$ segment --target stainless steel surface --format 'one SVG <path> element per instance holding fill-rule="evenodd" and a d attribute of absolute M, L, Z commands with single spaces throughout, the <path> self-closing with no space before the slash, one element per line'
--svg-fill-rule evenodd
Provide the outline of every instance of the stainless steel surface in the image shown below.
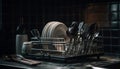
<path fill-rule="evenodd" d="M 101 57 L 101 59 L 97 60 L 99 59 L 91 58 L 85 59 L 81 59 L 76 62 L 62 63 L 56 61 L 52 62 L 41 61 L 41 64 L 40 64 L 36 66 L 30 66 L 22 64 L 15 62 L 11 62 L 3 60 L 0 60 L 0 65 L 7 66 L 10 68 L 11 67 L 19 68 L 30 69 L 87 69 L 91 67 L 94 69 L 119 69 L 120 67 L 120 59 L 118 59 L 114 57 L 115 58 L 108 57 L 104 56 L 106 57 Z"/>

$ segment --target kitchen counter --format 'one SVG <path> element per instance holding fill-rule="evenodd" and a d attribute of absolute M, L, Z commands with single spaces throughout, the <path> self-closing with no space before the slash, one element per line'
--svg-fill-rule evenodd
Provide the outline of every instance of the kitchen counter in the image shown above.
<path fill-rule="evenodd" d="M 22 69 L 92 69 L 89 67 L 93 67 L 91 68 L 95 69 L 99 68 L 104 69 L 119 69 L 120 67 L 120 60 L 116 58 L 112 57 L 103 56 L 99 59 L 97 59 L 93 57 L 94 58 L 79 59 L 78 61 L 74 62 L 70 62 L 66 63 L 54 61 L 53 62 L 49 61 L 46 61 L 38 60 L 41 61 L 41 64 L 40 64 L 36 66 L 31 66 L 15 62 L 2 60 L 1 58 L 0 63 L 0 69 L 7 69 L 11 68 L 15 69 L 13 68 L 17 69 L 15 68 Z"/>

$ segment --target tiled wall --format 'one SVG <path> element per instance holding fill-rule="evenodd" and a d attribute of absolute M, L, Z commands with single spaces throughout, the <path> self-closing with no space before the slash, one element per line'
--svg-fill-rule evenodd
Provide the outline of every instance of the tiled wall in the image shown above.
<path fill-rule="evenodd" d="M 109 26 L 108 19 L 108 3 L 103 3 L 105 2 L 101 3 L 92 3 L 88 4 L 88 7 L 86 8 L 85 15 L 85 23 L 91 24 L 92 23 L 96 23 L 101 27 L 108 27 Z"/>
<path fill-rule="evenodd" d="M 85 13 L 86 11 L 85 16 L 85 22 L 90 24 L 95 22 L 98 23 L 99 27 L 100 25 L 100 29 L 101 33 L 100 38 L 102 38 L 103 42 L 102 40 L 103 43 L 102 44 L 104 47 L 105 54 L 110 55 L 119 56 L 120 58 L 120 32 L 119 34 L 120 30 L 120 29 L 114 29 L 110 28 L 109 17 L 110 19 L 109 14 L 109 6 L 108 8 L 109 3 L 91 3 L 93 4 L 89 4 L 88 7 L 87 6 Z"/>
<path fill-rule="evenodd" d="M 104 50 L 107 55 L 114 55 L 112 56 L 120 57 L 120 29 L 104 28 L 101 29 L 102 33 L 102 37 L 103 41 Z"/>

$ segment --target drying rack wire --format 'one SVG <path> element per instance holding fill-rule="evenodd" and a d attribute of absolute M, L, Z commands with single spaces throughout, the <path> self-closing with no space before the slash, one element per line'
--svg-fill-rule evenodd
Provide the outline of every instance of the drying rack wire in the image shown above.
<path fill-rule="evenodd" d="M 62 58 L 60 57 L 65 58 L 73 57 L 84 56 L 90 56 L 92 55 L 97 56 L 95 55 L 99 56 L 99 55 L 104 53 L 103 46 L 99 45 L 102 43 L 100 43 L 98 38 L 96 38 L 93 40 L 94 39 L 84 40 L 81 38 L 77 39 L 78 43 L 75 44 L 73 40 L 73 42 L 66 43 L 64 38 L 54 38 L 44 37 L 40 37 L 40 39 L 36 41 L 31 41 L 32 43 L 32 47 L 27 47 L 25 48 L 29 48 L 24 51 L 27 52 L 23 55 L 27 55 L 31 56 L 30 55 L 33 57 L 34 56 L 42 56 L 42 58 L 51 57 L 56 57 L 60 58 L 58 57 Z M 26 50 L 30 50 L 29 52 Z"/>

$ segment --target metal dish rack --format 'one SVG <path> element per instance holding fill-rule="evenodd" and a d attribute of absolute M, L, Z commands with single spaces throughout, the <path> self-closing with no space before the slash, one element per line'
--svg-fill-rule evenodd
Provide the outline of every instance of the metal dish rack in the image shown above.
<path fill-rule="evenodd" d="M 72 42 L 70 43 L 66 43 L 64 39 L 65 38 L 53 38 L 41 37 L 39 41 L 31 41 L 32 43 L 32 47 L 31 47 L 25 50 L 30 50 L 28 51 L 30 52 L 26 51 L 27 52 L 22 55 L 29 58 L 40 59 L 46 59 L 53 60 L 51 59 L 60 60 L 66 60 L 64 61 L 71 59 L 69 60 L 73 59 L 77 59 L 83 57 L 87 57 L 96 56 L 98 58 L 102 55 L 104 54 L 103 46 L 102 46 L 100 41 L 102 41 L 97 37 L 95 38 L 91 40 L 92 39 L 84 40 L 81 38 L 80 37 L 78 41 L 78 39 L 74 42 L 78 42 L 76 43 Z"/>
<path fill-rule="evenodd" d="M 72 57 L 74 59 L 82 57 L 84 57 L 97 56 L 98 58 L 102 55 L 104 54 L 104 50 L 102 49 L 104 49 L 102 43 L 102 39 L 100 38 L 99 31 L 97 28 L 98 26 L 94 23 L 90 25 L 85 24 L 82 22 L 79 24 L 79 28 L 80 29 L 76 30 L 76 34 L 72 35 L 72 36 L 68 42 L 64 39 L 64 36 L 63 38 L 53 37 L 48 37 L 44 36 L 42 37 L 38 36 L 39 34 L 35 36 L 36 38 L 36 40 L 32 40 L 31 43 L 32 41 L 32 47 L 26 47 L 26 50 L 23 51 L 25 51 L 24 55 L 25 55 L 36 58 L 49 59 L 55 59 L 59 60 L 57 59 L 63 60 L 70 59 L 71 61 Z M 69 30 L 70 29 L 74 29 L 78 27 L 71 27 L 74 26 L 78 26 L 78 25 L 73 25 L 68 28 L 68 29 L 68 32 L 75 32 L 71 30 Z M 76 24 L 78 23 L 74 23 L 72 24 Z M 50 34 L 48 33 L 46 32 L 46 34 Z"/>

